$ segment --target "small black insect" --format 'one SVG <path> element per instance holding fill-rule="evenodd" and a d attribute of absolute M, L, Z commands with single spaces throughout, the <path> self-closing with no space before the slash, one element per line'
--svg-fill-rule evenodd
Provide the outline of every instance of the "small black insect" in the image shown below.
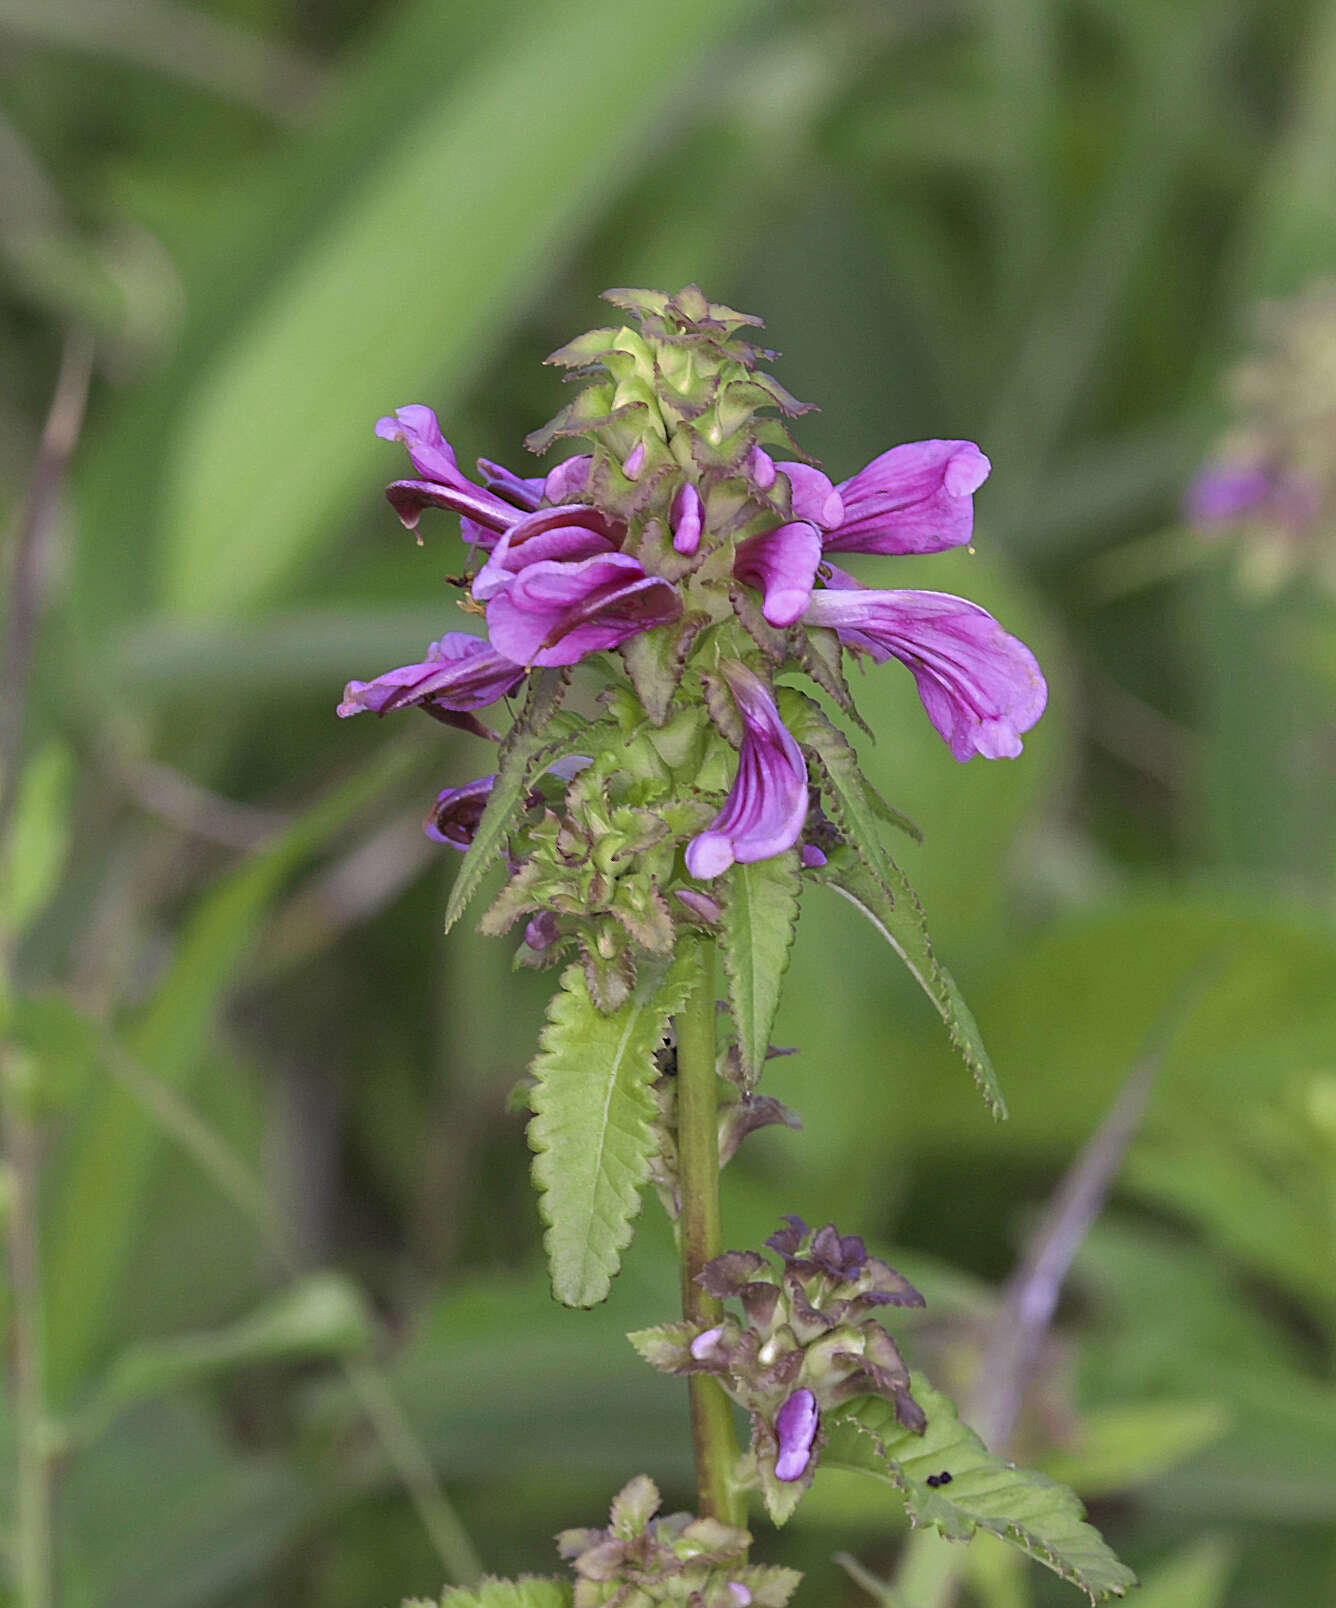
<path fill-rule="evenodd" d="M 934 1489 L 951 1483 L 953 1477 L 949 1471 L 943 1471 L 939 1475 L 927 1475 L 926 1484 Z"/>

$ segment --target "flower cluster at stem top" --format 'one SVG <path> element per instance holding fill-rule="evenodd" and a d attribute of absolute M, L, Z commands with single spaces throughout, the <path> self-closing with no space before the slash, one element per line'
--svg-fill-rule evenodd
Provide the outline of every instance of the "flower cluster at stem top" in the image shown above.
<path fill-rule="evenodd" d="M 567 439 L 589 447 L 534 478 L 480 459 L 478 481 L 463 474 L 431 408 L 413 404 L 378 422 L 377 433 L 406 446 L 415 474 L 388 486 L 387 497 L 410 530 L 430 508 L 456 512 L 471 559 L 463 608 L 485 619 L 486 636 L 447 632 L 419 662 L 346 686 L 340 715 L 417 706 L 438 719 L 493 737 L 476 713 L 537 680 L 597 656 L 615 704 L 604 732 L 620 749 L 616 765 L 601 764 L 592 738 L 579 757 L 593 768 L 558 778 L 581 789 L 581 808 L 559 809 L 552 782 L 530 795 L 535 838 L 511 854 L 516 873 L 533 863 L 525 898 L 512 897 L 495 927 L 527 915 L 526 945 L 534 956 L 568 940 L 614 964 L 625 938 L 654 949 L 667 923 L 710 924 L 702 882 L 798 847 L 809 868 L 825 862 L 808 758 L 777 703 L 776 675 L 801 671 L 852 711 L 841 665 L 844 649 L 879 663 L 895 657 L 911 670 L 927 714 L 957 759 L 1013 757 L 1046 704 L 1046 686 L 1032 653 L 979 606 L 943 592 L 869 589 L 835 562 L 847 554 L 918 555 L 970 542 L 974 494 L 989 472 L 989 461 L 972 442 L 935 439 L 892 448 L 838 486 L 800 452 L 784 421 L 808 410 L 759 367 L 771 354 L 744 337 L 760 321 L 707 301 L 693 285 L 673 297 L 643 290 L 607 293 L 637 323 L 592 330 L 549 358 L 587 382 L 571 404 L 527 443 L 538 452 Z M 468 848 L 495 781 L 489 777 L 442 792 L 426 828 L 440 842 Z M 593 902 L 563 910 L 557 873 L 579 863 Z M 640 742 L 639 769 L 624 751 Z M 591 909 L 608 919 L 580 927 Z M 656 850 L 652 876 L 641 857 Z"/>

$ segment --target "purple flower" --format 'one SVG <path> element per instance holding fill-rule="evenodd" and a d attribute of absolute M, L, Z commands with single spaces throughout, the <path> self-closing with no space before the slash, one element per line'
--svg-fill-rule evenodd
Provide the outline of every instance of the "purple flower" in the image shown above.
<path fill-rule="evenodd" d="M 1022 751 L 1021 734 L 1035 724 L 1046 705 L 1047 687 L 1034 655 L 979 606 L 944 593 L 907 591 L 878 591 L 852 586 L 845 575 L 836 587 L 815 593 L 804 617 L 804 624 L 834 628 L 846 645 L 868 653 L 879 662 L 895 656 L 913 672 L 926 712 L 959 761 L 967 760 L 977 753 L 989 758 L 1014 757 Z"/>
<path fill-rule="evenodd" d="M 790 1483 L 801 1478 L 809 1466 L 813 1445 L 819 1425 L 819 1414 L 813 1392 L 805 1388 L 793 1392 L 780 1407 L 775 1420 L 775 1428 L 779 1443 L 779 1453 L 775 1468 L 776 1479 Z"/>
<path fill-rule="evenodd" d="M 822 552 L 822 536 L 814 524 L 801 520 L 746 539 L 736 547 L 733 573 L 741 580 L 763 592 L 762 613 L 768 624 L 784 628 L 800 618 L 809 602 Z"/>
<path fill-rule="evenodd" d="M 872 552 L 886 554 L 932 553 L 968 543 L 973 530 L 973 494 L 990 473 L 990 462 L 975 444 L 963 441 L 932 440 L 898 446 L 880 455 L 838 488 L 843 502 L 843 518 L 826 537 L 825 548 L 831 552 Z"/>
<path fill-rule="evenodd" d="M 694 555 L 699 547 L 703 521 L 703 505 L 698 491 L 692 482 L 684 480 L 672 503 L 670 511 L 670 522 L 673 533 L 673 544 L 676 551 L 686 556 Z"/>
<path fill-rule="evenodd" d="M 501 535 L 481 570 L 473 581 L 473 596 L 483 603 L 509 587 L 516 575 L 532 565 L 546 561 L 579 560 L 616 552 L 623 532 L 597 509 L 582 504 L 538 510 L 522 518 Z"/>
<path fill-rule="evenodd" d="M 1271 490 L 1271 478 L 1261 467 L 1247 467 L 1223 462 L 1209 466 L 1198 475 L 1188 490 L 1186 505 L 1187 516 L 1195 523 L 1202 525 L 1228 524 L 1265 501 Z"/>
<path fill-rule="evenodd" d="M 682 610 L 681 598 L 671 584 L 659 577 L 649 576 L 637 560 L 620 552 L 608 552 L 574 561 L 539 560 L 519 570 L 491 594 L 487 606 L 488 630 L 499 651 L 525 666 L 573 665 L 589 654 L 614 647 L 637 633 L 678 618 Z"/>
<path fill-rule="evenodd" d="M 427 836 L 437 842 L 465 851 L 471 846 L 484 810 L 497 778 L 494 774 L 459 787 L 442 791 L 424 823 L 424 830 Z"/>
<path fill-rule="evenodd" d="M 749 863 L 779 855 L 792 846 L 801 833 L 808 806 L 807 770 L 800 748 L 782 722 L 770 691 L 755 673 L 738 662 L 727 661 L 719 667 L 733 694 L 744 725 L 737 775 L 723 808 L 708 828 L 693 839 L 686 849 L 686 865 L 692 876 L 703 879 L 717 877 L 734 862 Z"/>
<path fill-rule="evenodd" d="M 495 702 L 516 687 L 526 672 L 522 665 L 502 655 L 487 640 L 465 633 L 449 633 L 429 646 L 425 661 L 386 672 L 369 683 L 353 680 L 346 685 L 337 713 L 343 718 L 367 711 L 381 714 L 413 704 L 446 711 L 470 711 Z"/>
<path fill-rule="evenodd" d="M 833 530 L 840 525 L 845 515 L 844 501 L 840 493 L 822 471 L 800 462 L 785 462 L 782 467 L 791 487 L 791 509 L 795 519 L 808 521 L 827 531 Z"/>
<path fill-rule="evenodd" d="M 398 480 L 386 488 L 386 495 L 407 529 L 416 530 L 423 507 L 445 507 L 461 514 L 464 540 L 487 548 L 525 512 L 536 508 L 543 481 L 528 481 L 493 463 L 479 463 L 489 484 L 479 488 L 458 469 L 455 452 L 441 432 L 435 413 L 428 406 L 413 404 L 379 420 L 374 430 L 381 439 L 402 441 L 421 480 Z"/>

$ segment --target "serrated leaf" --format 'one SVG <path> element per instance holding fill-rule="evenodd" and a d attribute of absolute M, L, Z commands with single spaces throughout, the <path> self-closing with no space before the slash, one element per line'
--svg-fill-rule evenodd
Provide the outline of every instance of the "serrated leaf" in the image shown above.
<path fill-rule="evenodd" d="M 743 1077 L 747 1088 L 753 1088 L 761 1075 L 796 928 L 801 881 L 796 848 L 781 855 L 749 864 L 734 864 L 727 876 L 720 940 Z"/>
<path fill-rule="evenodd" d="M 557 710 L 569 678 L 566 671 L 546 669 L 534 677 L 523 712 L 501 745 L 499 771 L 471 844 L 457 872 L 447 904 L 444 930 L 449 931 L 468 905 L 487 871 L 495 864 L 513 822 L 541 766 L 565 750 L 573 739 L 568 735 L 555 740 L 546 725 Z"/>
<path fill-rule="evenodd" d="M 1006 1103 L 977 1025 L 958 988 L 933 951 L 921 905 L 908 879 L 882 846 L 876 825 L 877 817 L 893 813 L 863 778 L 853 748 L 813 701 L 791 688 L 780 688 L 778 701 L 782 717 L 795 738 L 815 752 L 827 785 L 826 800 L 835 821 L 858 861 L 846 864 L 837 856 L 812 874 L 861 910 L 900 956 L 946 1024 L 951 1041 L 968 1067 L 995 1118 L 1006 1117 Z"/>
<path fill-rule="evenodd" d="M 949 972 L 937 961 L 928 936 L 922 908 L 913 889 L 894 862 L 887 862 L 900 885 L 900 898 L 892 900 L 883 885 L 857 867 L 841 866 L 835 859 L 812 873 L 815 879 L 832 888 L 864 914 L 899 955 L 945 1022 L 951 1043 L 963 1059 L 995 1119 L 1006 1119 L 1007 1106 L 975 1019 Z"/>
<path fill-rule="evenodd" d="M 572 965 L 563 973 L 533 1065 L 532 1118 L 528 1130 L 541 1212 L 548 1227 L 544 1239 L 555 1298 L 571 1307 L 589 1307 L 605 1299 L 631 1233 L 657 1144 L 653 1126 L 658 1108 L 649 1088 L 658 1073 L 655 1057 L 671 1015 L 685 1003 L 686 985 L 683 969 L 641 966 L 639 987 L 616 1011 L 602 1014 L 591 997 L 582 966 Z"/>
<path fill-rule="evenodd" d="M 569 1608 L 573 1600 L 573 1584 L 569 1581 L 546 1577 L 524 1576 L 516 1580 L 488 1577 L 472 1588 L 446 1587 L 441 1599 L 441 1608 Z M 424 1601 L 404 1603 L 404 1608 L 430 1608 Z"/>
<path fill-rule="evenodd" d="M 989 1453 L 977 1435 L 959 1420 L 953 1403 L 916 1374 L 911 1385 L 927 1416 L 927 1428 L 920 1437 L 905 1429 L 897 1422 L 892 1404 L 870 1396 L 851 1404 L 848 1413 L 827 1425 L 828 1439 L 821 1466 L 847 1469 L 883 1480 L 900 1490 L 913 1526 L 931 1525 L 949 1539 L 967 1540 L 981 1529 L 997 1534 L 1087 1593 L 1093 1603 L 1123 1596 L 1138 1581 L 1085 1519 L 1085 1510 L 1075 1493 L 1042 1475 L 1019 1468 Z M 950 1474 L 947 1486 L 929 1486 L 927 1480 Z"/>

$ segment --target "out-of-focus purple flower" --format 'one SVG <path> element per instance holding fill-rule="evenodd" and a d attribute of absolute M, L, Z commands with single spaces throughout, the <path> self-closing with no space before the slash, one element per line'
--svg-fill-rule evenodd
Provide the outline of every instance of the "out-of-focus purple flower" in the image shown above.
<path fill-rule="evenodd" d="M 685 480 L 675 496 L 670 509 L 670 519 L 673 535 L 673 544 L 676 551 L 686 556 L 694 555 L 699 547 L 703 521 L 703 505 L 698 491 L 692 482 Z"/>
<path fill-rule="evenodd" d="M 443 790 L 424 823 L 424 831 L 431 840 L 465 851 L 471 846 L 480 820 L 496 780 L 496 775 L 490 775 L 460 787 Z"/>
<path fill-rule="evenodd" d="M 753 1601 L 753 1595 L 749 1587 L 739 1581 L 730 1581 L 727 1588 L 738 1608 L 748 1608 Z"/>
<path fill-rule="evenodd" d="M 648 575 L 636 559 L 616 551 L 573 561 L 537 561 L 521 569 L 487 601 L 488 630 L 498 650 L 522 665 L 560 666 L 574 664 L 591 653 L 614 647 L 636 634 L 679 617 L 683 606 L 677 590 L 663 578 Z"/>
<path fill-rule="evenodd" d="M 933 440 L 897 446 L 880 455 L 838 488 L 843 501 L 843 519 L 826 535 L 826 551 L 892 554 L 931 553 L 966 544 L 973 532 L 973 494 L 991 471 L 988 458 L 972 442 Z"/>
<path fill-rule="evenodd" d="M 424 662 L 390 670 L 369 683 L 355 680 L 348 682 L 337 712 L 342 718 L 368 711 L 382 714 L 407 705 L 424 705 L 448 711 L 471 711 L 495 702 L 513 690 L 525 676 L 524 666 L 498 652 L 487 640 L 465 633 L 449 633 L 429 646 Z"/>
<path fill-rule="evenodd" d="M 776 627 L 786 627 L 800 618 L 809 602 L 822 552 L 822 535 L 812 523 L 799 520 L 749 538 L 740 543 L 735 550 L 734 573 L 739 579 L 763 592 L 762 613 L 767 622 Z"/>
<path fill-rule="evenodd" d="M 1199 525 L 1218 525 L 1231 523 L 1263 502 L 1271 491 L 1271 477 L 1261 468 L 1225 463 L 1218 463 L 1208 467 L 1199 474 L 1189 488 L 1186 500 L 1186 511 L 1190 520 Z"/>
<path fill-rule="evenodd" d="M 813 1445 L 819 1425 L 819 1414 L 813 1392 L 805 1388 L 793 1391 L 776 1414 L 775 1427 L 780 1447 L 775 1469 L 776 1478 L 785 1482 L 791 1482 L 801 1478 L 806 1471 L 811 1459 Z"/>
<path fill-rule="evenodd" d="M 807 767 L 798 744 L 783 725 L 771 693 L 755 673 L 738 662 L 727 661 L 719 667 L 737 703 L 744 729 L 737 775 L 723 808 L 706 830 L 696 836 L 686 848 L 686 865 L 692 875 L 705 880 L 719 875 L 734 862 L 749 863 L 773 857 L 791 847 L 801 833 L 808 806 Z"/>
<path fill-rule="evenodd" d="M 791 507 L 794 518 L 814 524 L 824 531 L 831 531 L 839 527 L 845 516 L 845 506 L 840 492 L 822 471 L 800 462 L 785 462 L 780 467 L 790 483 L 791 493 Z"/>
<path fill-rule="evenodd" d="M 854 587 L 815 592 L 803 623 L 835 629 L 845 644 L 868 653 L 879 662 L 895 656 L 913 672 L 926 712 L 959 761 L 979 754 L 989 758 L 1014 757 L 1022 751 L 1021 735 L 1037 722 L 1046 705 L 1047 687 L 1035 657 L 1023 643 L 1009 634 L 981 607 L 945 593 L 910 591 L 879 591 Z"/>

